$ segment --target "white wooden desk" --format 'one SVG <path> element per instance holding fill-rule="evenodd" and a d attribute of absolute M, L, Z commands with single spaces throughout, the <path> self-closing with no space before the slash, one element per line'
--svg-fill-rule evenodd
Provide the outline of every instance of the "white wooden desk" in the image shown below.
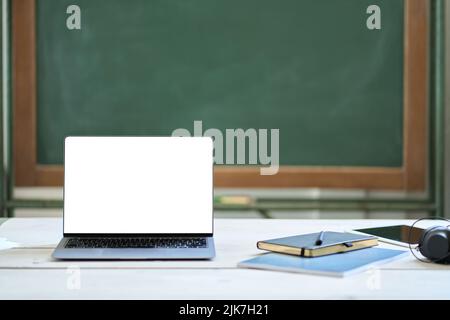
<path fill-rule="evenodd" d="M 389 220 L 241 220 L 215 219 L 215 237 L 217 256 L 213 261 L 138 261 L 68 262 L 52 261 L 50 254 L 62 235 L 62 220 L 52 218 L 25 219 L 9 219 L 0 226 L 0 236 L 22 244 L 24 247 L 0 251 L 0 299 L 191 299 L 450 299 L 450 266 L 433 265 L 419 262 L 410 256 L 357 275 L 342 278 L 237 268 L 236 263 L 260 253 L 256 246 L 258 240 L 323 230 L 348 230 L 353 228 L 404 223 L 409 221 Z M 80 288 L 73 288 L 73 277 L 78 267 L 80 276 Z M 392 247 L 383 243 L 382 247 Z"/>

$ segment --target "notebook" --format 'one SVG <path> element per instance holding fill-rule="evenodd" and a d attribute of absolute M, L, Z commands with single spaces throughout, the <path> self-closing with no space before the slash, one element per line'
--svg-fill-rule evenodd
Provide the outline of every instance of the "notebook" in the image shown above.
<path fill-rule="evenodd" d="M 323 233 L 323 241 L 321 245 L 316 245 L 316 240 L 318 239 L 319 233 L 315 233 L 286 237 L 256 242 L 259 249 L 281 253 L 307 257 L 315 257 L 337 253 L 346 252 L 374 246 L 378 245 L 378 241 L 377 237 L 370 235 L 364 235 L 345 232 L 333 232 L 329 231 Z"/>
<path fill-rule="evenodd" d="M 408 255 L 408 251 L 379 248 L 368 248 L 366 249 L 358 250 L 339 254 L 329 255 L 313 258 L 301 257 L 290 255 L 274 253 L 269 253 L 263 254 L 251 259 L 240 262 L 237 267 L 292 272 L 314 274 L 341 277 L 363 271 L 371 267 L 382 263 L 386 263 Z"/>

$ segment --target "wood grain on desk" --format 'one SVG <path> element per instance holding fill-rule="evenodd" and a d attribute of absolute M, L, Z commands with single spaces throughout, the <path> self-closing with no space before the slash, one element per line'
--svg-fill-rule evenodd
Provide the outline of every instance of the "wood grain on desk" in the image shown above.
<path fill-rule="evenodd" d="M 53 298 L 58 299 L 89 298 L 214 299 L 282 299 L 286 298 L 301 299 L 309 298 L 316 299 L 412 299 L 419 298 L 450 299 L 450 267 L 423 263 L 417 261 L 411 256 L 378 267 L 362 273 L 344 278 L 244 269 L 237 268 L 235 264 L 262 252 L 256 248 L 256 241 L 276 237 L 312 232 L 320 230 L 341 231 L 360 227 L 404 223 L 409 221 L 401 220 L 251 220 L 215 219 L 215 237 L 217 257 L 211 261 L 53 261 L 50 255 L 56 243 L 42 246 L 33 246 L 30 242 L 30 235 L 38 240 L 44 236 L 40 230 L 23 230 L 28 242 L 26 247 L 0 251 L 0 298 Z M 62 234 L 60 219 L 41 219 L 37 225 L 48 233 L 55 232 L 50 238 L 58 239 Z M 80 289 L 72 290 L 68 288 L 67 284 L 77 267 L 80 273 Z M 0 237 L 5 235 L 8 222 L 0 226 Z M 21 220 L 15 220 L 15 225 L 20 226 Z M 392 245 L 380 244 L 385 248 Z"/>

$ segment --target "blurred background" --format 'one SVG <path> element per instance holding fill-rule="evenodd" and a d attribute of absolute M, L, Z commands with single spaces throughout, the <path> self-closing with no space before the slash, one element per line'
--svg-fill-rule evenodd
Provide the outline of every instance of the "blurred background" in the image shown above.
<path fill-rule="evenodd" d="M 450 81 L 450 32 L 444 32 L 450 24 L 450 1 L 403 0 L 299 1 L 287 0 L 280 2 L 243 0 L 238 9 L 226 1 L 160 1 L 120 0 L 60 1 L 2 0 L 3 136 L 2 211 L 4 215 L 19 217 L 62 217 L 63 139 L 69 135 L 171 135 L 176 128 L 184 128 L 195 135 L 195 121 L 202 121 L 201 133 L 222 140 L 225 149 L 227 129 L 279 130 L 279 141 L 273 135 L 244 138 L 246 165 L 217 165 L 215 175 L 215 217 L 222 218 L 374 219 L 420 218 L 429 215 L 450 216 L 450 96 L 447 88 Z M 276 175 L 261 176 L 258 165 L 263 165 L 260 147 L 264 138 L 273 162 L 278 151 L 280 170 Z M 257 142 L 258 162 L 248 167 L 252 144 Z M 236 139 L 231 160 L 237 162 L 238 143 Z M 370 22 L 381 18 L 379 28 L 370 29 Z M 367 10 L 375 2 L 380 12 Z"/>

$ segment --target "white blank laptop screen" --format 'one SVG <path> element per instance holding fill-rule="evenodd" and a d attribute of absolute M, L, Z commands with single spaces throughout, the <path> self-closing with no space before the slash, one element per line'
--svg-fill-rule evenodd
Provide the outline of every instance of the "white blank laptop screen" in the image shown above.
<path fill-rule="evenodd" d="M 212 234 L 213 222 L 213 144 L 211 138 L 201 137 L 68 137 L 65 141 L 64 222 L 64 234 L 120 234 L 191 233 Z"/>

